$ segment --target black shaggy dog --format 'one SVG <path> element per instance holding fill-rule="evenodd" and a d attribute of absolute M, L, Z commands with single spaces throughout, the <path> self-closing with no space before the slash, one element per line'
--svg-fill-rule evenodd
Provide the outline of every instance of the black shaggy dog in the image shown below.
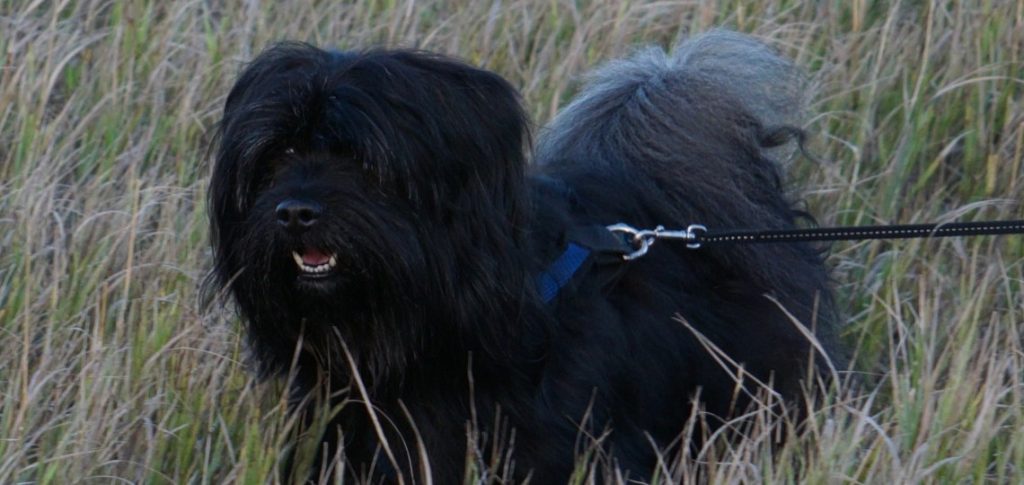
<path fill-rule="evenodd" d="M 347 474 L 391 481 L 433 477 L 436 484 L 460 482 L 469 458 L 496 448 L 511 461 L 514 476 L 541 484 L 566 482 L 583 437 L 600 438 L 600 452 L 632 477 L 650 477 L 658 453 L 679 453 L 680 434 L 697 400 L 710 417 L 728 418 L 744 408 L 757 380 L 794 399 L 810 366 L 823 366 L 835 351 L 833 306 L 820 253 L 804 243 L 688 249 L 680 242 L 659 242 L 646 256 L 627 262 L 620 257 L 629 244 L 603 227 L 621 222 L 640 228 L 700 223 L 712 228 L 790 228 L 800 215 L 785 197 L 773 153 L 795 135 L 801 103 L 801 74 L 767 47 L 737 33 L 713 32 L 682 43 L 671 56 L 652 48 L 598 70 L 578 98 L 540 133 L 532 163 L 527 165 L 528 125 L 516 91 L 499 76 L 442 56 L 412 51 L 331 52 L 302 44 L 284 43 L 266 50 L 245 69 L 227 98 L 210 192 L 217 281 L 229 289 L 246 324 L 252 349 L 265 375 L 292 375 L 296 401 L 314 391 L 332 393 L 327 404 L 340 408 L 324 436 L 320 457 L 345 456 Z"/>

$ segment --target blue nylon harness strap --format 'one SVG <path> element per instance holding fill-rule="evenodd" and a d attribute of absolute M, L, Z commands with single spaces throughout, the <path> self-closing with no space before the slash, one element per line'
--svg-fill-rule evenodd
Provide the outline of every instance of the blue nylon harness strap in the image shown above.
<path fill-rule="evenodd" d="M 596 285 L 601 288 L 610 288 L 627 267 L 622 256 L 633 251 L 632 247 L 619 235 L 613 233 L 603 226 L 576 226 L 568 230 L 566 236 L 566 249 L 543 271 L 534 277 L 538 292 L 544 303 L 549 303 L 580 274 L 587 273 L 588 285 Z"/>
<path fill-rule="evenodd" d="M 552 301 L 562 287 L 566 285 L 591 253 L 591 251 L 573 242 L 569 242 L 565 251 L 544 271 L 535 277 L 537 287 L 542 299 L 545 303 Z"/>

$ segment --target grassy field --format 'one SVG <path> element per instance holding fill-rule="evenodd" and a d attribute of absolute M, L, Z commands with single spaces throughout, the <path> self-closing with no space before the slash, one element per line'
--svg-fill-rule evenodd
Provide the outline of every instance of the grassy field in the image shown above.
<path fill-rule="evenodd" d="M 273 40 L 296 39 L 342 48 L 376 45 L 417 46 L 455 55 L 500 73 L 520 88 L 538 126 L 570 99 L 586 69 L 644 43 L 667 44 L 718 25 L 753 33 L 773 43 L 808 69 L 818 89 L 808 127 L 819 159 L 792 165 L 791 178 L 822 225 L 1022 218 L 1024 175 L 1024 4 L 1011 0 L 961 2 L 830 0 L 723 1 L 515 0 L 501 2 L 372 0 L 347 2 L 0 0 L 0 483 L 273 483 L 279 455 L 291 428 L 280 383 L 256 383 L 248 371 L 238 321 L 229 310 L 201 307 L 197 290 L 210 264 L 204 195 L 210 167 L 209 144 L 226 92 L 244 62 Z M 835 391 L 797 435 L 772 453 L 771 434 L 787 424 L 766 417 L 741 442 L 717 442 L 698 457 L 669 467 L 674 481 L 854 483 L 1021 482 L 1024 470 L 1024 236 L 835 244 L 829 258 L 846 324 L 843 330 L 863 386 L 859 392 Z M 578 483 L 590 481 L 582 465 Z"/>

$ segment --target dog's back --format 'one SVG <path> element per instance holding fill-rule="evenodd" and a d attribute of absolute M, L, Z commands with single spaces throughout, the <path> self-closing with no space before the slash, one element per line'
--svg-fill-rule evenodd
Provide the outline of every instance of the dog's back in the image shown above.
<path fill-rule="evenodd" d="M 666 227 L 683 228 L 694 222 L 715 229 L 792 228 L 800 215 L 782 190 L 780 159 L 797 147 L 789 141 L 803 137 L 799 125 L 806 87 L 800 70 L 752 37 L 717 30 L 681 43 L 671 55 L 652 47 L 598 69 L 575 100 L 540 133 L 533 169 L 539 180 L 558 180 L 567 190 L 565 225 L 626 223 L 641 228 Z M 742 386 L 752 393 L 764 382 L 787 399 L 796 398 L 811 362 L 821 369 L 841 365 L 834 334 L 835 318 L 826 270 L 819 251 L 806 244 L 775 244 L 687 249 L 682 242 L 659 242 L 646 256 L 625 265 L 615 284 L 596 288 L 581 282 L 580 295 L 568 295 L 553 305 L 568 347 L 603 347 L 604 356 L 590 364 L 593 379 L 607 382 L 608 419 L 617 423 L 611 441 L 621 463 L 644 464 L 644 429 L 659 443 L 669 443 L 688 414 L 684 408 L 699 393 L 702 407 L 715 417 L 732 416 L 748 402 L 734 377 L 748 374 Z M 559 204 L 549 201 L 537 205 L 542 213 Z M 599 306 L 590 294 L 604 293 Z"/>
<path fill-rule="evenodd" d="M 713 229 L 772 229 L 792 227 L 805 213 L 794 209 L 782 182 L 781 165 L 793 154 L 804 135 L 800 127 L 808 87 L 803 72 L 772 49 L 750 37 L 730 31 L 717 30 L 683 41 L 670 55 L 655 46 L 640 50 L 627 59 L 612 61 L 594 71 L 580 94 L 540 133 L 534 157 L 534 171 L 568 180 L 589 180 L 573 189 L 594 205 L 627 206 L 641 203 L 643 212 L 623 221 L 647 229 L 659 224 L 678 229 L 697 223 Z M 818 253 L 804 243 L 700 249 L 687 257 L 719 263 L 752 286 L 781 298 L 784 303 L 819 307 L 818 318 L 831 316 L 827 275 Z M 831 325 L 822 325 L 818 336 L 831 347 L 833 338 Z M 685 245 L 664 242 L 657 251 L 681 250 Z"/>
<path fill-rule="evenodd" d="M 716 31 L 682 42 L 671 55 L 653 47 L 639 51 L 628 59 L 612 61 L 593 73 L 583 91 L 540 134 L 534 162 L 552 171 L 598 170 L 611 173 L 621 172 L 632 178 L 645 177 L 655 183 L 668 204 L 667 220 L 653 221 L 670 227 L 698 223 L 717 229 L 786 227 L 792 224 L 793 214 L 781 188 L 779 161 L 794 144 L 786 143 L 798 130 L 805 102 L 806 85 L 802 72 L 768 47 L 747 36 L 727 31 Z M 773 264 L 781 253 L 791 253 L 793 248 L 778 246 L 761 249 L 736 248 L 729 258 L 740 258 L 745 272 L 768 288 L 782 289 L 789 286 L 791 270 Z M 790 290 L 804 290 L 802 282 Z"/>

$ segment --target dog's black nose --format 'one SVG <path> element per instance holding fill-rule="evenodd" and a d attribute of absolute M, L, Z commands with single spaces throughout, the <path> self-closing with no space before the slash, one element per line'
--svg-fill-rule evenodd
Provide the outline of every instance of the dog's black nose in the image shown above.
<path fill-rule="evenodd" d="M 298 233 L 304 231 L 315 224 L 319 218 L 322 212 L 321 206 L 313 202 L 293 199 L 287 199 L 276 206 L 275 212 L 278 223 L 289 231 Z"/>

